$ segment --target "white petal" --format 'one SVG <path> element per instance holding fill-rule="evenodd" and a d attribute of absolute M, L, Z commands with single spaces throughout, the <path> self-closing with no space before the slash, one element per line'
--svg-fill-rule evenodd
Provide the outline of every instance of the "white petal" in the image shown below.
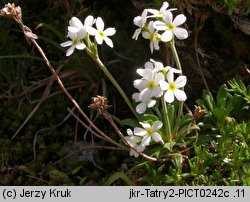
<path fill-rule="evenodd" d="M 103 31 L 104 29 L 104 23 L 101 17 L 98 17 L 96 21 L 96 26 L 98 31 Z"/>
<path fill-rule="evenodd" d="M 151 54 L 153 54 L 154 46 L 153 48 L 153 44 L 154 43 L 150 42 L 150 48 Z"/>
<path fill-rule="evenodd" d="M 95 28 L 91 27 L 89 27 L 87 31 L 88 31 L 88 33 L 92 36 L 94 36 L 98 34 L 98 32 Z"/>
<path fill-rule="evenodd" d="M 149 99 L 147 102 L 147 106 L 148 108 L 152 108 L 156 103 L 156 100 Z"/>
<path fill-rule="evenodd" d="M 86 27 L 91 26 L 92 26 L 94 22 L 94 17 L 90 15 L 88 16 L 87 17 L 84 22 L 84 26 L 88 26 Z"/>
<path fill-rule="evenodd" d="M 160 11 L 165 11 L 169 6 L 168 2 L 163 2 L 163 4 L 161 8 L 160 7 Z"/>
<path fill-rule="evenodd" d="M 71 46 L 72 45 L 72 41 L 67 41 L 62 43 L 61 42 L 60 46 L 65 47 Z"/>
<path fill-rule="evenodd" d="M 162 90 L 160 86 L 156 86 L 152 91 L 151 93 L 151 97 L 160 97 L 162 94 Z"/>
<path fill-rule="evenodd" d="M 76 33 L 72 32 L 68 32 L 68 37 L 73 40 L 76 38 L 77 38 L 77 31 Z"/>
<path fill-rule="evenodd" d="M 147 31 L 143 31 L 142 34 L 143 38 L 148 39 L 150 39 L 150 33 Z"/>
<path fill-rule="evenodd" d="M 145 63 L 144 67 L 147 69 L 153 70 L 154 66 L 153 63 L 148 61 L 148 62 Z"/>
<path fill-rule="evenodd" d="M 68 31 L 70 32 L 74 32 L 75 33 L 79 31 L 79 28 L 78 27 L 68 26 Z"/>
<path fill-rule="evenodd" d="M 155 121 L 152 126 L 152 130 L 155 131 L 157 131 L 162 128 L 163 124 L 161 121 Z"/>
<path fill-rule="evenodd" d="M 188 33 L 186 29 L 177 27 L 173 30 L 174 35 L 179 39 L 186 39 L 188 37 Z"/>
<path fill-rule="evenodd" d="M 81 42 L 78 43 L 74 46 L 76 46 L 76 49 L 81 50 L 82 50 L 87 47 L 86 46 L 84 43 L 79 43 Z"/>
<path fill-rule="evenodd" d="M 69 25 L 73 27 L 78 27 L 79 28 L 83 27 L 83 25 L 81 21 L 76 17 L 72 17 L 70 21 L 69 20 Z"/>
<path fill-rule="evenodd" d="M 145 147 L 140 144 L 136 149 L 140 152 L 143 152 L 145 149 Z"/>
<path fill-rule="evenodd" d="M 172 12 L 168 11 L 166 11 L 166 12 L 163 16 L 163 18 L 166 24 L 171 24 L 173 20 L 173 16 Z"/>
<path fill-rule="evenodd" d="M 95 37 L 96 41 L 99 45 L 103 43 L 103 37 L 97 34 Z"/>
<path fill-rule="evenodd" d="M 81 39 L 85 38 L 87 34 L 86 28 L 81 28 L 77 34 L 78 38 Z"/>
<path fill-rule="evenodd" d="M 138 17 L 135 17 L 133 21 L 136 26 L 141 27 L 141 25 L 142 17 L 140 16 L 136 16 Z"/>
<path fill-rule="evenodd" d="M 150 98 L 151 98 L 151 93 L 152 91 L 150 89 L 146 88 L 144 89 L 140 92 L 139 97 L 140 100 L 145 102 L 146 101 Z"/>
<path fill-rule="evenodd" d="M 146 80 L 138 79 L 133 82 L 134 87 L 138 89 L 140 91 L 141 91 L 146 88 L 148 82 Z"/>
<path fill-rule="evenodd" d="M 156 21 L 153 23 L 153 27 L 157 30 L 161 30 L 159 31 L 163 30 L 166 30 L 167 29 L 167 25 L 164 23 L 160 21 Z"/>
<path fill-rule="evenodd" d="M 173 71 L 169 71 L 169 73 L 167 75 L 167 79 L 168 83 L 173 83 L 174 81 L 174 75 Z"/>
<path fill-rule="evenodd" d="M 177 100 L 181 101 L 185 101 L 187 98 L 187 97 L 184 91 L 177 89 L 175 89 L 174 94 L 177 99 Z"/>
<path fill-rule="evenodd" d="M 74 52 L 75 46 L 71 46 L 66 52 L 66 56 L 69 56 Z"/>
<path fill-rule="evenodd" d="M 143 122 L 138 122 L 144 127 L 142 128 L 147 129 L 151 128 L 151 125 L 149 123 Z"/>
<path fill-rule="evenodd" d="M 115 34 L 116 32 L 115 28 L 107 28 L 104 32 L 105 35 L 107 36 L 111 36 Z"/>
<path fill-rule="evenodd" d="M 173 36 L 173 35 L 172 31 L 168 30 L 166 30 L 161 36 L 161 40 L 164 42 L 168 42 L 172 40 Z"/>
<path fill-rule="evenodd" d="M 164 100 L 169 103 L 172 103 L 174 100 L 174 94 L 171 90 L 167 90 L 164 96 Z"/>
<path fill-rule="evenodd" d="M 176 82 L 174 82 L 177 88 L 180 88 L 185 86 L 187 81 L 187 77 L 185 76 L 180 76 L 174 81 Z"/>
<path fill-rule="evenodd" d="M 156 40 L 153 42 L 154 48 L 155 50 L 159 50 L 160 46 L 159 48 L 159 42 L 160 41 Z"/>
<path fill-rule="evenodd" d="M 148 135 L 146 136 L 142 139 L 141 145 L 144 147 L 148 146 L 150 143 L 151 137 Z"/>
<path fill-rule="evenodd" d="M 148 25 L 148 29 L 149 33 L 153 34 L 155 30 L 154 29 L 153 25 L 153 21 L 150 21 Z"/>
<path fill-rule="evenodd" d="M 139 29 L 136 29 L 132 37 L 132 39 L 133 39 L 137 40 L 139 35 L 141 32 L 141 28 L 137 28 Z"/>
<path fill-rule="evenodd" d="M 131 129 L 127 129 L 127 133 L 130 137 L 131 135 L 132 137 L 133 133 Z"/>
<path fill-rule="evenodd" d="M 157 86 L 159 84 L 161 80 L 164 80 L 164 76 L 163 73 L 156 73 L 155 76 L 154 81 Z"/>
<path fill-rule="evenodd" d="M 150 69 L 146 69 L 148 68 L 144 69 L 143 76 L 143 78 L 147 80 L 151 80 L 153 77 L 153 71 Z"/>
<path fill-rule="evenodd" d="M 147 135 L 147 131 L 146 130 L 142 128 L 137 127 L 135 128 L 134 129 L 134 135 L 142 137 L 146 135 Z"/>
<path fill-rule="evenodd" d="M 111 39 L 107 37 L 105 37 L 103 38 L 107 45 L 111 47 L 112 49 L 113 47 L 113 43 Z"/>
<path fill-rule="evenodd" d="M 146 16 L 147 18 L 148 9 L 144 9 L 142 13 L 142 25 L 141 25 L 142 27 L 145 23 L 147 19 Z"/>
<path fill-rule="evenodd" d="M 139 102 L 140 101 L 139 98 L 139 93 L 137 92 L 138 93 L 133 93 L 132 95 L 132 99 L 136 100 L 135 101 L 135 102 Z"/>
<path fill-rule="evenodd" d="M 158 14 L 159 11 L 155 9 L 147 9 L 149 13 L 151 13 L 155 15 Z"/>
<path fill-rule="evenodd" d="M 136 112 L 139 114 L 143 114 L 146 110 L 146 103 L 144 102 L 142 102 L 136 106 Z"/>
<path fill-rule="evenodd" d="M 185 15 L 181 14 L 180 14 L 176 16 L 173 22 L 173 23 L 175 26 L 176 27 L 177 27 L 182 24 L 186 21 L 186 19 Z"/>
<path fill-rule="evenodd" d="M 156 132 L 155 131 L 152 135 L 153 139 L 155 142 L 159 142 L 164 143 L 162 138 L 160 134 Z"/>
<path fill-rule="evenodd" d="M 140 68 L 139 68 L 136 70 L 137 74 L 138 74 L 143 77 L 143 75 L 144 69 Z"/>
<path fill-rule="evenodd" d="M 159 81 L 161 82 L 159 83 L 162 90 L 164 91 L 168 89 L 169 88 L 169 84 L 165 81 L 161 80 L 163 81 Z"/>
<path fill-rule="evenodd" d="M 139 157 L 139 154 L 135 151 L 132 149 L 130 149 L 130 156 L 134 156 L 135 158 Z"/>

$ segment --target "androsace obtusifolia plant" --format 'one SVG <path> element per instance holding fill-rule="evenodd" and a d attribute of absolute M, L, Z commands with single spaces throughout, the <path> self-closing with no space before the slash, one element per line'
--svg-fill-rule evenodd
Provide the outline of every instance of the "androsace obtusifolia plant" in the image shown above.
<path fill-rule="evenodd" d="M 136 104 L 135 108 L 119 85 L 103 64 L 99 58 L 98 51 L 98 45 L 105 43 L 112 48 L 114 46 L 112 41 L 109 37 L 113 36 L 116 32 L 115 28 L 105 28 L 104 23 L 101 17 L 94 18 L 93 16 L 88 16 L 83 23 L 76 17 L 72 17 L 69 23 L 67 36 L 71 39 L 61 44 L 62 47 L 69 47 L 65 56 L 70 56 L 76 49 L 80 50 L 85 50 L 90 57 L 96 62 L 117 89 L 135 116 L 138 126 L 132 130 L 128 128 L 127 132 L 128 136 L 124 139 L 131 148 L 130 155 L 137 157 L 139 153 L 144 151 L 148 147 L 155 144 L 160 144 L 162 148 L 167 147 L 169 144 L 174 145 L 176 140 L 180 139 L 185 136 L 190 132 L 189 127 L 194 124 L 192 122 L 191 114 L 183 117 L 183 102 L 188 98 L 184 90 L 187 80 L 186 76 L 183 75 L 181 66 L 177 52 L 175 48 L 175 38 L 180 39 L 185 39 L 189 36 L 187 30 L 179 26 L 186 22 L 186 17 L 182 14 L 177 15 L 174 19 L 173 14 L 177 9 L 175 8 L 169 8 L 168 2 L 163 2 L 162 6 L 159 10 L 155 9 L 144 9 L 141 15 L 134 18 L 134 24 L 138 27 L 131 38 L 137 40 L 141 33 L 143 38 L 148 39 L 151 53 L 155 50 L 160 50 L 159 42 L 170 47 L 175 60 L 176 68 L 171 67 L 153 59 L 145 63 L 144 68 L 139 68 L 136 72 L 142 78 L 134 80 L 133 85 L 138 91 L 133 94 L 132 98 Z M 169 151 L 163 149 L 161 153 L 166 155 Z M 128 120 L 124 122 L 129 125 L 129 122 L 134 122 L 134 120 Z M 185 126 L 181 125 L 185 122 Z M 183 142 L 180 144 L 187 144 Z"/>
<path fill-rule="evenodd" d="M 123 120 L 121 124 L 129 126 L 126 138 L 122 133 L 113 120 L 112 116 L 107 111 L 107 99 L 101 95 L 94 98 L 90 108 L 95 109 L 109 121 L 125 144 L 129 146 L 130 154 L 136 157 L 141 156 L 151 160 L 163 160 L 167 157 L 172 157 L 183 158 L 182 152 L 179 148 L 188 148 L 188 145 L 193 146 L 194 141 L 185 141 L 186 136 L 198 128 L 191 113 L 183 114 L 183 103 L 187 98 L 184 88 L 188 79 L 183 74 L 179 58 L 175 46 L 175 39 L 185 39 L 189 36 L 187 30 L 179 26 L 186 22 L 186 18 L 183 14 L 179 14 L 174 18 L 173 12 L 177 12 L 177 8 L 169 8 L 168 2 L 163 2 L 162 6 L 159 10 L 155 9 L 145 9 L 140 16 L 134 17 L 134 24 L 138 27 L 131 38 L 137 40 L 140 35 L 151 42 L 149 43 L 151 54 L 155 50 L 160 50 L 159 42 L 169 47 L 175 60 L 175 67 L 163 64 L 162 62 L 152 59 L 145 63 L 144 68 L 139 68 L 136 72 L 141 78 L 136 79 L 133 84 L 137 91 L 132 96 L 133 104 L 120 86 L 99 58 L 98 46 L 105 42 L 110 48 L 114 47 L 111 37 L 116 33 L 116 29 L 112 27 L 106 28 L 103 19 L 100 17 L 95 18 L 89 14 L 83 22 L 76 17 L 72 17 L 69 21 L 69 25 L 67 29 L 67 34 L 68 40 L 60 44 L 63 47 L 67 48 L 66 55 L 68 57 L 72 55 L 75 51 L 85 51 L 101 69 L 118 91 L 126 103 L 133 114 L 135 118 Z M 44 52 L 36 41 L 37 37 L 27 26 L 23 24 L 21 8 L 9 3 L 1 11 L 1 16 L 7 17 L 16 21 L 20 26 L 28 42 L 36 47 L 42 56 L 53 75 L 64 92 L 85 119 L 94 127 L 96 126 L 88 119 L 86 115 L 77 103 L 65 88 L 61 80 L 49 62 Z M 96 128 L 103 138 L 124 150 L 124 146 L 116 142 Z M 189 138 L 193 135 L 189 135 Z"/>
<path fill-rule="evenodd" d="M 119 122 L 127 135 L 123 135 L 116 123 L 114 118 L 108 111 L 109 107 L 107 98 L 99 95 L 95 96 L 90 107 L 106 118 L 117 133 L 125 145 L 107 135 L 92 122 L 64 86 L 59 76 L 48 60 L 44 52 L 37 42 L 38 36 L 32 33 L 32 30 L 23 23 L 21 7 L 9 3 L 0 11 L 0 15 L 14 20 L 21 28 L 28 43 L 34 46 L 43 58 L 62 90 L 80 114 L 91 127 L 84 123 L 72 110 L 68 109 L 69 113 L 95 136 L 112 144 L 117 147 L 104 147 L 117 151 L 124 150 L 134 157 L 142 157 L 146 159 L 132 159 L 133 167 L 126 172 L 118 172 L 111 176 L 106 184 L 110 184 L 120 177 L 129 185 L 134 183 L 128 177 L 131 173 L 144 168 L 143 174 L 136 173 L 136 177 L 139 182 L 145 182 L 149 185 L 233 185 L 250 185 L 249 152 L 249 143 L 250 125 L 249 120 L 250 86 L 245 86 L 238 77 L 221 86 L 215 95 L 206 89 L 198 101 L 193 114 L 184 103 L 189 97 L 184 90 L 188 80 L 183 72 L 174 41 L 188 38 L 188 32 L 183 25 L 187 18 L 182 14 L 178 14 L 177 8 L 169 8 L 168 2 L 164 2 L 159 10 L 150 8 L 144 10 L 141 15 L 134 18 L 134 23 L 137 28 L 131 38 L 136 40 L 141 37 L 149 41 L 149 49 L 152 54 L 164 45 L 171 51 L 175 64 L 171 66 L 156 59 L 149 58 L 142 67 L 138 68 L 135 73 L 138 77 L 133 83 L 135 90 L 130 99 L 113 77 L 100 59 L 98 49 L 103 43 L 112 48 L 116 46 L 112 41 L 112 36 L 119 31 L 112 27 L 106 28 L 105 24 L 101 17 L 87 16 L 83 22 L 76 17 L 71 17 L 67 31 L 68 40 L 60 44 L 67 49 L 65 56 L 69 57 L 76 51 L 85 51 L 100 68 L 116 88 L 123 98 L 134 116 Z M 90 148 L 105 148 L 100 146 Z M 151 161 L 160 161 L 155 164 Z"/>

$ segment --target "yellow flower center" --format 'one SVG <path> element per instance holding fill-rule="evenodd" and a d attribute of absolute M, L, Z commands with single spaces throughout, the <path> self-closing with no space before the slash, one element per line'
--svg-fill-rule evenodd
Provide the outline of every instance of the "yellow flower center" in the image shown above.
<path fill-rule="evenodd" d="M 148 135 L 151 135 L 153 132 L 154 131 L 150 128 L 148 129 L 146 129 Z"/>
<path fill-rule="evenodd" d="M 150 81 L 147 86 L 148 86 L 149 89 L 154 89 L 155 88 L 155 84 L 154 81 Z"/>
<path fill-rule="evenodd" d="M 75 46 L 79 41 L 79 40 L 80 39 L 76 38 L 75 39 L 74 38 L 72 42 Z"/>
<path fill-rule="evenodd" d="M 105 36 L 104 32 L 100 31 L 99 30 L 99 34 L 103 39 Z"/>
<path fill-rule="evenodd" d="M 176 27 L 172 24 L 168 24 L 168 30 L 172 30 L 171 31 Z"/>
<path fill-rule="evenodd" d="M 155 41 L 155 37 L 154 33 L 150 35 L 150 41 L 153 42 Z"/>
<path fill-rule="evenodd" d="M 176 87 L 176 85 L 174 83 L 170 83 L 168 89 L 172 91 L 175 91 Z"/>

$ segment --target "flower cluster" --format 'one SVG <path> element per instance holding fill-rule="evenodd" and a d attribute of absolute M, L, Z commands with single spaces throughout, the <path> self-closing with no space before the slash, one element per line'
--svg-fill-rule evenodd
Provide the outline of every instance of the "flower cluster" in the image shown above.
<path fill-rule="evenodd" d="M 153 9 L 144 9 L 144 10 L 141 16 L 138 16 L 134 18 L 134 24 L 140 28 L 136 29 L 134 35 L 131 37 L 136 40 L 137 40 L 140 33 L 142 33 L 142 37 L 150 40 L 150 49 L 152 54 L 154 49 L 155 50 L 159 50 L 159 43 L 160 41 L 165 42 L 169 42 L 173 40 L 175 35 L 178 39 L 185 39 L 188 37 L 188 33 L 186 29 L 179 27 L 181 25 L 186 21 L 186 17 L 182 14 L 177 15 L 173 20 L 173 16 L 172 11 L 176 10 L 178 10 L 174 8 L 172 9 L 168 9 L 169 5 L 168 2 L 164 2 L 162 6 L 159 10 Z"/>
<path fill-rule="evenodd" d="M 108 46 L 113 47 L 113 43 L 111 39 L 108 37 L 114 35 L 116 31 L 115 28 L 110 28 L 104 29 L 104 23 L 101 17 L 94 19 L 94 17 L 90 15 L 85 19 L 84 24 L 76 17 L 72 17 L 69 22 L 67 38 L 68 37 L 71 39 L 61 44 L 59 44 L 63 47 L 69 47 L 66 53 L 66 56 L 70 56 L 74 51 L 75 49 L 82 50 L 86 48 L 91 43 L 89 40 L 89 35 L 94 36 L 95 40 L 96 40 L 97 44 L 102 44 L 104 40 Z M 96 27 L 96 28 L 92 27 L 95 23 Z"/>
<path fill-rule="evenodd" d="M 143 78 L 135 80 L 133 84 L 135 88 L 140 91 L 135 93 L 131 96 L 136 102 L 140 102 L 136 107 L 137 113 L 142 114 L 146 111 L 147 108 L 152 108 L 156 103 L 156 98 L 159 98 L 164 95 L 164 100 L 168 103 L 172 103 L 175 98 L 180 101 L 185 101 L 187 98 L 185 92 L 179 88 L 184 87 L 187 81 L 186 76 L 178 76 L 176 80 L 174 80 L 174 73 L 179 74 L 182 72 L 176 69 L 169 66 L 164 67 L 162 63 L 151 59 L 150 61 L 146 62 L 143 69 L 141 68 L 137 69 L 137 73 Z"/>
<path fill-rule="evenodd" d="M 139 152 L 143 152 L 145 149 L 145 147 L 150 145 L 151 140 L 153 140 L 155 142 L 159 142 L 163 144 L 164 143 L 159 131 L 162 127 L 163 123 L 160 121 L 155 121 L 152 125 L 146 122 L 140 122 L 140 124 L 142 127 L 143 128 L 138 127 L 134 128 L 134 132 L 130 129 L 127 130 L 128 137 L 125 137 L 128 142 L 129 143 Z M 130 151 L 130 155 L 133 156 L 138 157 L 139 155 L 137 152 L 132 149 Z"/>
<path fill-rule="evenodd" d="M 137 103 L 136 110 L 137 114 L 144 114 L 151 107 L 150 114 L 155 112 L 158 116 L 157 120 L 149 120 L 146 122 L 139 122 L 142 128 L 135 127 L 133 133 L 131 129 L 126 130 L 128 135 L 126 138 L 129 143 L 139 152 L 144 151 L 146 146 L 149 146 L 151 141 L 164 143 L 165 137 L 170 137 L 173 130 L 171 127 L 170 122 L 167 123 L 167 119 L 169 120 L 166 102 L 169 105 L 176 100 L 179 101 L 178 115 L 176 118 L 180 118 L 183 103 L 187 98 L 186 94 L 183 89 L 186 84 L 187 80 L 186 76 L 182 75 L 181 67 L 174 44 L 174 37 L 180 39 L 184 39 L 188 37 L 188 33 L 186 29 L 179 27 L 181 25 L 186 21 L 186 17 L 182 14 L 177 15 L 174 19 L 172 11 L 178 10 L 175 8 L 169 9 L 169 3 L 164 1 L 162 6 L 159 10 L 155 9 L 144 9 L 141 16 L 134 17 L 134 24 L 138 27 L 135 31 L 132 37 L 136 41 L 141 33 L 143 38 L 150 40 L 150 49 L 152 54 L 154 50 L 159 50 L 159 42 L 164 42 L 165 44 L 170 46 L 175 60 L 177 69 L 169 66 L 164 66 L 163 63 L 151 59 L 145 63 L 144 68 L 137 69 L 136 73 L 142 77 L 136 80 L 132 83 L 137 90 L 132 96 L 133 100 Z M 130 154 L 138 158 L 139 154 L 135 150 L 131 149 Z M 162 128 L 163 137 L 161 134 L 160 129 Z"/>

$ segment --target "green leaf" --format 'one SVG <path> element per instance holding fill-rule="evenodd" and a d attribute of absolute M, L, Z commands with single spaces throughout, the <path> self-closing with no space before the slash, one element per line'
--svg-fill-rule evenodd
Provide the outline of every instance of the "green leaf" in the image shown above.
<path fill-rule="evenodd" d="M 227 98 L 228 93 L 226 89 L 226 85 L 225 84 L 221 86 L 220 87 L 217 93 L 217 106 L 221 108 L 224 108 L 226 104 Z"/>
<path fill-rule="evenodd" d="M 150 122 L 151 120 L 152 123 L 159 120 L 160 119 L 156 116 L 152 114 L 143 114 L 143 121 L 149 121 Z"/>
<path fill-rule="evenodd" d="M 165 143 L 163 147 L 167 149 L 171 152 L 172 152 L 172 149 L 173 147 L 176 143 L 172 141 Z"/>
<path fill-rule="evenodd" d="M 133 119 L 129 119 L 131 118 L 127 119 L 121 120 L 121 125 L 125 126 L 129 126 L 135 128 L 136 126 L 137 128 L 139 124 L 137 120 Z"/>

